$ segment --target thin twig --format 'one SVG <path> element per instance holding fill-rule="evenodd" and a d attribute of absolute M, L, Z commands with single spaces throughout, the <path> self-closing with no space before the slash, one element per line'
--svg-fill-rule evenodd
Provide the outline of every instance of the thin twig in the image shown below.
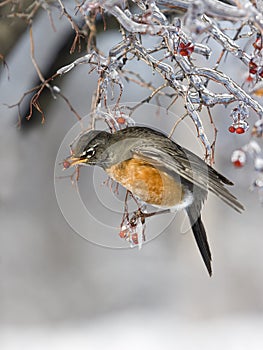
<path fill-rule="evenodd" d="M 187 112 L 185 113 L 176 121 L 171 130 L 168 136 L 168 138 L 171 138 L 175 130 L 181 121 L 185 119 L 186 116 L 187 118 L 188 114 Z"/>

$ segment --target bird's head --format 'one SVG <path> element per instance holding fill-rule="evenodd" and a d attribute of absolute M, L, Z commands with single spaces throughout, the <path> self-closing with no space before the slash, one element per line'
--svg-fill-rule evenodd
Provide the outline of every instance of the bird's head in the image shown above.
<path fill-rule="evenodd" d="M 93 130 L 82 135 L 78 138 L 73 146 L 73 151 L 71 156 L 66 159 L 63 163 L 65 168 L 69 168 L 70 166 L 83 164 L 84 165 L 96 165 L 103 166 L 107 159 L 108 155 L 107 150 L 110 142 L 111 134 L 105 131 Z"/>

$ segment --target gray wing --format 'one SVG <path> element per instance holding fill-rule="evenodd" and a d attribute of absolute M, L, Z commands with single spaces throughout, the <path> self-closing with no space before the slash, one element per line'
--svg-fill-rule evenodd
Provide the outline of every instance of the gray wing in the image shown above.
<path fill-rule="evenodd" d="M 234 184 L 226 178 L 204 162 L 204 161 L 193 153 L 177 145 L 172 146 L 176 148 L 176 156 L 173 148 L 167 147 L 158 148 L 158 144 L 152 145 L 142 145 L 136 145 L 132 150 L 133 156 L 144 160 L 157 167 L 165 168 L 171 172 L 174 172 L 190 182 L 204 190 L 209 190 L 223 200 L 227 204 L 240 213 L 244 209 L 243 205 L 238 201 L 236 197 L 229 192 L 223 184 L 232 185 Z"/>

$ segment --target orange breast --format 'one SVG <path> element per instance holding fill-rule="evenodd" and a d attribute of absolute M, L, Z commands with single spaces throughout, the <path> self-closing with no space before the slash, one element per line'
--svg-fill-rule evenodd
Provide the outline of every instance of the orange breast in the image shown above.
<path fill-rule="evenodd" d="M 166 173 L 161 171 L 150 164 L 139 159 L 130 159 L 112 166 L 107 171 L 108 175 L 116 181 L 118 182 L 146 203 L 162 207 L 170 207 L 174 206 L 182 201 L 184 193 L 181 183 L 178 182 L 172 177 Z"/>

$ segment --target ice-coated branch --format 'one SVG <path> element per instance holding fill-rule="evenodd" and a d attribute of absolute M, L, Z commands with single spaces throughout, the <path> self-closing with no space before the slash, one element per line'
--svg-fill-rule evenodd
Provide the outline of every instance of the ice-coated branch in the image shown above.
<path fill-rule="evenodd" d="M 186 98 L 187 104 L 186 102 L 186 106 L 188 113 L 194 122 L 197 129 L 198 136 L 201 140 L 204 145 L 206 152 L 206 160 L 207 158 L 210 162 L 211 160 L 211 152 L 212 152 L 210 143 L 205 133 L 203 126 L 202 121 L 196 109 L 195 109 L 191 99 L 188 95 Z"/>
<path fill-rule="evenodd" d="M 224 85 L 227 90 L 236 97 L 236 100 L 241 101 L 242 101 L 248 106 L 252 108 L 258 115 L 261 119 L 263 116 L 263 107 L 254 99 L 247 93 L 236 83 L 228 76 L 221 72 L 216 71 L 212 69 L 206 68 L 198 68 L 196 67 L 192 73 L 198 76 L 203 76 L 212 80 L 222 85 Z"/>
<path fill-rule="evenodd" d="M 92 52 L 92 53 L 85 55 L 84 56 L 77 59 L 70 64 L 62 67 L 58 70 L 57 69 L 57 74 L 62 75 L 67 73 L 77 66 L 81 64 L 88 63 L 92 63 L 96 64 L 98 63 L 96 58 L 95 57 L 97 56 L 96 52 Z M 105 58 L 101 56 L 100 57 L 101 61 L 105 61 Z M 92 61 L 92 58 L 96 59 Z"/>
<path fill-rule="evenodd" d="M 222 19 L 234 21 L 244 20 L 246 18 L 246 14 L 245 10 L 239 8 L 235 5 L 235 1 L 231 1 L 231 5 L 215 0 L 180 0 L 176 1 L 172 0 L 156 0 L 157 4 L 170 8 L 175 9 L 182 9 L 187 10 L 194 5 L 202 9 L 203 13 L 209 16 Z"/>
<path fill-rule="evenodd" d="M 244 50 L 242 50 L 238 44 L 226 34 L 222 32 L 222 30 L 216 25 L 212 19 L 205 15 L 203 15 L 202 17 L 201 15 L 201 20 L 207 25 L 206 30 L 206 32 L 210 33 L 213 38 L 223 47 L 226 51 L 231 53 L 238 58 L 244 63 L 248 65 L 251 58 Z"/>

